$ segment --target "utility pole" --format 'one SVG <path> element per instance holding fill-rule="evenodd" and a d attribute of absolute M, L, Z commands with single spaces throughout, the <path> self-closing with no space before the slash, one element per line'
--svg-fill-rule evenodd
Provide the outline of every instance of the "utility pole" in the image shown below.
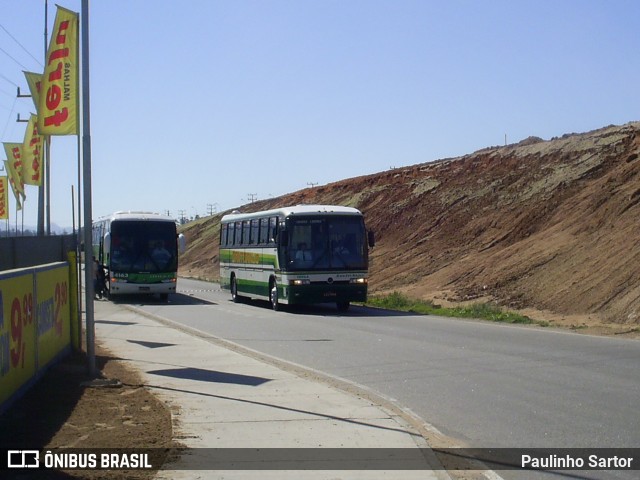
<path fill-rule="evenodd" d="M 178 211 L 181 224 L 184 224 L 185 222 L 185 210 L 180 210 Z"/>
<path fill-rule="evenodd" d="M 86 297 L 85 308 L 87 352 L 89 366 L 88 370 L 91 376 L 97 376 L 95 353 L 95 333 L 93 276 L 94 267 L 91 253 L 92 237 L 92 211 L 91 156 L 90 109 L 89 70 L 89 0 L 82 0 L 81 7 L 81 71 L 82 93 L 82 171 L 84 199 L 84 227 L 85 293 Z"/>
<path fill-rule="evenodd" d="M 250 203 L 252 203 L 257 200 L 257 194 L 253 194 L 249 193 L 248 195 L 248 199 Z"/>
<path fill-rule="evenodd" d="M 45 232 L 44 223 L 45 214 L 44 210 L 45 204 L 45 189 L 47 189 L 47 180 L 45 164 L 47 156 L 46 153 L 46 146 L 48 143 L 46 136 L 42 136 L 44 144 L 42 149 L 41 166 L 41 173 L 43 180 L 41 186 L 38 187 L 38 204 L 37 231 L 37 236 L 44 236 Z M 18 85 L 17 90 L 17 98 L 32 98 L 32 95 L 22 94 Z M 28 123 L 29 120 L 20 118 L 20 114 L 18 112 L 16 121 L 22 123 Z M 45 57 L 46 55 L 46 44 L 45 46 Z M 24 214 L 24 209 L 22 213 Z"/>
<path fill-rule="evenodd" d="M 311 187 L 309 188 L 313 188 L 318 185 L 318 182 L 307 182 L 307 185 Z"/>
<path fill-rule="evenodd" d="M 217 213 L 217 203 L 213 203 L 215 204 L 207 204 L 207 211 L 209 216 L 211 216 L 215 213 Z"/>

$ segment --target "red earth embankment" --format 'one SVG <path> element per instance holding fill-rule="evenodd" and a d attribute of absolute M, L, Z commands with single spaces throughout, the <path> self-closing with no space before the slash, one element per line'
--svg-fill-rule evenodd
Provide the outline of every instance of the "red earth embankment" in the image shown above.
<path fill-rule="evenodd" d="M 358 207 L 365 215 L 368 227 L 376 232 L 377 244 L 371 254 L 371 292 L 402 291 L 411 296 L 447 302 L 458 302 L 484 298 L 559 323 L 602 324 L 617 332 L 640 328 L 640 158 L 640 122 L 614 126 L 583 134 L 573 134 L 546 141 L 531 137 L 517 144 L 485 149 L 466 156 L 391 170 L 308 189 L 242 207 L 243 212 L 301 203 L 338 204 Z M 190 249 L 183 259 L 181 272 L 188 275 L 215 279 L 218 275 L 217 252 L 217 227 L 219 215 L 188 224 L 183 231 L 190 240 Z"/>

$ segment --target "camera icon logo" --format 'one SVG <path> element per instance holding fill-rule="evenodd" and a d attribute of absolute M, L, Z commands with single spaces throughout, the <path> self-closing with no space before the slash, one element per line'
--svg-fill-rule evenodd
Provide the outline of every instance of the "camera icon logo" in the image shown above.
<path fill-rule="evenodd" d="M 8 450 L 7 455 L 7 464 L 8 468 L 39 468 L 39 450 Z"/>

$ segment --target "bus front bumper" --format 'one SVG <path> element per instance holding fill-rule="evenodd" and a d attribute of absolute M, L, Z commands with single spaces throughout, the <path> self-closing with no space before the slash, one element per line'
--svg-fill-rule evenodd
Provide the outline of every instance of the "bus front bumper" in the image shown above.
<path fill-rule="evenodd" d="M 148 284 L 144 284 L 124 282 L 111 282 L 109 289 L 110 293 L 115 295 L 130 294 L 167 294 L 176 292 L 176 282 L 165 282 Z"/>
<path fill-rule="evenodd" d="M 327 303 L 365 302 L 367 298 L 367 284 L 352 284 L 348 283 L 342 284 L 335 283 L 331 284 L 326 283 L 318 284 L 313 283 L 305 285 L 288 285 L 285 289 L 283 301 L 291 305 L 302 304 Z"/>

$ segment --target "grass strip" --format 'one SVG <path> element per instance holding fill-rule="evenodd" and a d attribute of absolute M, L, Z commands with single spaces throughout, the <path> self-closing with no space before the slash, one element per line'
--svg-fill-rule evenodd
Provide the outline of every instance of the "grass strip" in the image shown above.
<path fill-rule="evenodd" d="M 542 326 L 548 326 L 548 322 L 537 322 L 526 316 L 514 312 L 506 311 L 494 303 L 490 302 L 484 302 L 472 304 L 467 306 L 453 307 L 446 307 L 436 304 L 431 301 L 412 299 L 399 292 L 395 291 L 387 295 L 369 297 L 365 305 L 378 308 L 422 314 L 443 316 L 461 318 L 474 318 L 498 322 L 516 324 L 538 324 Z"/>

